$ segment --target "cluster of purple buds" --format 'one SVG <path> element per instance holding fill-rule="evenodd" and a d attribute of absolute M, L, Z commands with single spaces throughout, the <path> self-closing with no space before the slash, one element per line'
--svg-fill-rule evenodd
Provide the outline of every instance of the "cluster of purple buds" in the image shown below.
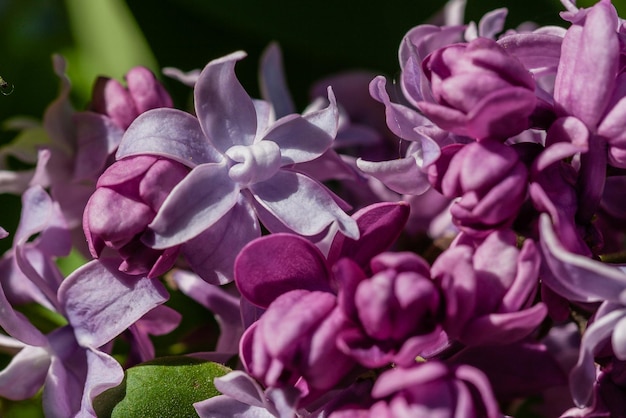
<path fill-rule="evenodd" d="M 202 417 L 506 417 L 614 417 L 626 415 L 626 212 L 622 200 L 626 184 L 626 80 L 623 63 L 626 27 L 609 0 L 584 9 L 562 0 L 567 28 L 527 25 L 504 31 L 506 9 L 499 9 L 466 26 L 452 13 L 442 25 L 424 24 L 412 28 L 400 42 L 398 90 L 385 77 L 356 72 L 326 79 L 312 87 L 311 104 L 298 113 L 287 86 L 279 48 L 273 44 L 264 53 L 260 64 L 261 98 L 253 100 L 236 77 L 235 67 L 246 55 L 241 50 L 209 62 L 204 69 L 185 73 L 170 68 L 167 73 L 193 90 L 193 109 L 177 109 L 156 76 L 142 66 L 127 72 L 126 87 L 112 79 L 98 79 L 89 111 L 74 112 L 69 101 L 70 86 L 60 57 L 54 63 L 63 88 L 43 117 L 51 142 L 42 150 L 23 200 L 22 217 L 11 248 L 0 260 L 0 349 L 14 355 L 0 375 L 0 397 L 25 400 L 40 392 L 45 415 L 52 417 L 95 417 L 111 391 L 143 363 L 174 353 L 229 365 L 230 373 L 205 377 L 220 394 L 195 397 L 188 409 Z M 160 350 L 150 338 L 180 329 L 189 318 L 183 300 L 193 299 L 206 309 L 215 334 L 200 336 L 209 347 L 200 353 L 185 347 L 200 334 Z M 52 329 L 41 329 L 21 312 L 34 304 L 58 318 Z M 57 265 L 73 248 L 90 259 L 65 278 Z M 463 0 L 452 0 L 451 8 L 463 9 Z"/>

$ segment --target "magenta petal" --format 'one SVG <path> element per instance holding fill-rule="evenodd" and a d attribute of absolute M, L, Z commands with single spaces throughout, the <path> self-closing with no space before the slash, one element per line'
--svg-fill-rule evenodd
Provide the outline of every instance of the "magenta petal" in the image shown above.
<path fill-rule="evenodd" d="M 242 295 L 251 302 L 261 307 L 268 307 L 272 301 L 282 294 L 292 290 L 301 289 L 313 291 L 330 291 L 329 279 L 330 275 L 323 254 L 312 244 L 303 238 L 288 234 L 274 234 L 258 239 L 245 246 L 235 261 L 235 282 Z"/>
<path fill-rule="evenodd" d="M 465 344 L 471 346 L 497 344 L 507 344 L 519 341 L 533 332 L 543 320 L 547 313 L 547 309 L 544 304 L 540 303 L 528 309 L 516 312 L 506 313 L 499 313 L 489 314 L 475 319 L 468 322 L 463 329 L 459 340 Z"/>
<path fill-rule="evenodd" d="M 353 216 L 357 223 L 360 233 L 360 238 L 356 240 L 337 234 L 334 239 L 328 254 L 328 263 L 332 265 L 342 257 L 349 257 L 362 267 L 366 267 L 372 257 L 388 249 L 401 233 L 409 216 L 410 208 L 405 202 L 384 202 L 371 205 L 356 212 Z"/>
<path fill-rule="evenodd" d="M 175 109 L 161 108 L 148 111 L 140 115 L 129 127 L 123 137 L 115 157 L 119 159 L 132 155 L 149 154 L 162 156 L 172 159 L 190 167 L 194 167 L 199 164 L 217 162 L 223 158 L 207 140 L 196 118 L 189 114 Z"/>
<path fill-rule="evenodd" d="M 184 242 L 197 236 L 220 220 L 223 216 L 227 214 L 236 203 L 239 195 L 239 186 L 229 178 L 227 165 L 222 164 L 201 164 L 193 169 L 172 191 L 149 226 L 150 230 L 143 237 L 143 242 L 155 249 L 163 249 L 184 243 Z"/>
<path fill-rule="evenodd" d="M 573 24 L 568 30 L 563 40 L 560 62 L 555 82 L 554 96 L 556 101 L 566 112 L 579 118 L 591 129 L 595 128 L 603 114 L 610 99 L 620 59 L 620 43 L 617 31 L 618 27 L 618 17 L 615 9 L 611 3 L 606 1 L 602 1 L 587 10 L 582 25 L 578 22 Z"/>
<path fill-rule="evenodd" d="M 65 310 L 66 317 L 74 329 L 77 341 L 84 347 L 100 347 L 113 339 L 151 310 L 166 301 L 168 297 L 167 291 L 159 281 L 135 276 L 129 276 L 117 270 L 117 262 L 113 260 L 94 260 L 84 265 L 72 273 L 62 284 L 59 290 L 59 299 Z"/>
<path fill-rule="evenodd" d="M 192 270 L 209 283 L 216 284 L 225 284 L 233 281 L 234 277 L 233 267 L 236 256 L 245 245 L 261 235 L 260 227 L 252 207 L 242 199 L 237 203 L 224 216 L 208 229 L 196 237 L 186 242 L 183 247 L 183 253 Z"/>
<path fill-rule="evenodd" d="M 251 185 L 250 190 L 258 203 L 262 206 L 290 229 L 299 234 L 307 236 L 312 236 L 321 232 L 335 221 L 341 232 L 348 236 L 356 239 L 359 235 L 358 228 L 355 221 L 338 207 L 330 192 L 321 184 L 300 173 L 281 169 L 269 180 Z"/>
<path fill-rule="evenodd" d="M 50 354 L 47 348 L 27 346 L 21 350 L 12 358 L 10 363 L 0 373 L 0 396 L 7 399 L 16 400 L 22 400 L 30 398 L 36 394 L 44 384 L 50 363 Z"/>
<path fill-rule="evenodd" d="M 197 80 L 194 91 L 196 114 L 204 132 L 209 140 L 222 154 L 233 145 L 251 145 L 256 135 L 257 127 L 257 120 L 255 108 L 252 100 L 243 88 L 237 79 L 234 71 L 235 63 L 245 57 L 245 52 L 239 51 L 210 62 L 204 69 Z"/>

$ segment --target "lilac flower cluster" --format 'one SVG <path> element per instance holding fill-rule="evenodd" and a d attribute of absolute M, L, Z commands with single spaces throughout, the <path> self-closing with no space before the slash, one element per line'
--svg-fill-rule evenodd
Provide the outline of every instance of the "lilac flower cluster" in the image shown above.
<path fill-rule="evenodd" d="M 235 67 L 247 55 L 241 50 L 209 62 L 204 69 L 187 73 L 169 68 L 166 73 L 193 89 L 194 109 L 176 110 L 168 93 L 149 70 L 139 67 L 128 71 L 125 84 L 103 77 L 96 82 L 89 110 L 75 112 L 69 100 L 70 86 L 61 57 L 55 57 L 54 68 L 61 81 L 61 92 L 43 116 L 50 142 L 38 151 L 37 164 L 23 189 L 21 220 L 10 249 L 0 260 L 0 347 L 12 357 L 0 375 L 0 396 L 13 400 L 29 399 L 41 391 L 43 410 L 48 417 L 95 417 L 94 399 L 123 381 L 126 369 L 157 357 L 151 337 L 170 333 L 186 319 L 167 302 L 171 294 L 197 301 L 220 326 L 210 353 L 183 353 L 228 363 L 234 370 L 223 376 L 208 376 L 221 394 L 192 404 L 199 417 L 483 417 L 526 416 L 595 417 L 624 416 L 626 409 L 626 306 L 625 211 L 622 199 L 626 184 L 626 26 L 609 0 L 585 9 L 563 0 L 566 28 L 528 24 L 504 32 L 505 8 L 488 13 L 478 23 L 462 24 L 463 0 L 452 0 L 444 23 L 416 25 L 401 41 L 397 84 L 377 75 L 350 73 L 323 80 L 313 87 L 310 105 L 298 113 L 287 86 L 279 47 L 271 44 L 263 54 L 259 74 L 262 98 L 252 99 L 237 79 Z M 41 329 L 24 313 L 35 304 L 57 318 L 52 329 Z M 88 260 L 65 278 L 57 265 L 73 248 Z"/>

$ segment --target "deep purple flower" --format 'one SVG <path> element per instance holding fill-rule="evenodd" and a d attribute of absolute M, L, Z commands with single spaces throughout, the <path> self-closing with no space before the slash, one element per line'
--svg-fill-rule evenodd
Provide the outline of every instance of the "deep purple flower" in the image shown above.
<path fill-rule="evenodd" d="M 341 259 L 335 266 L 335 274 L 340 284 L 339 303 L 343 314 L 350 320 L 350 324 L 338 334 L 338 344 L 341 349 L 363 365 L 372 368 L 380 367 L 393 363 L 401 365 L 411 365 L 416 357 L 437 344 L 441 335 L 442 328 L 439 322 L 443 319 L 443 309 L 440 292 L 436 285 L 430 278 L 429 265 L 415 253 L 405 253 L 382 253 L 371 260 L 371 274 L 368 278 L 356 263 L 348 259 Z"/>
<path fill-rule="evenodd" d="M 267 309 L 261 318 L 246 330 L 241 340 L 240 355 L 247 371 L 267 386 L 294 386 L 301 378 L 307 392 L 324 392 L 334 387 L 356 368 L 356 363 L 347 355 L 340 351 L 336 344 L 336 335 L 347 326 L 347 321 L 338 307 L 336 296 L 329 292 L 301 290 L 293 290 L 279 296 Z"/>
<path fill-rule="evenodd" d="M 500 230 L 492 233 L 477 245 L 462 235 L 457 239 L 456 243 L 439 256 L 432 267 L 431 274 L 443 291 L 446 309 L 444 327 L 450 338 L 455 339 L 466 345 L 506 344 L 521 340 L 535 330 L 547 314 L 544 303 L 533 304 L 538 284 L 540 257 L 533 240 L 526 239 L 521 250 L 516 248 L 516 235 L 511 230 Z"/>
<path fill-rule="evenodd" d="M 177 162 L 166 158 L 145 155 L 130 157 L 116 162 L 105 171 L 99 179 L 96 190 L 87 203 L 84 214 L 83 225 L 91 253 L 96 258 L 100 256 L 105 248 L 110 249 L 122 259 L 119 269 L 129 274 L 146 274 L 150 277 L 155 277 L 164 273 L 172 267 L 180 250 L 180 246 L 162 250 L 155 250 L 147 246 L 141 241 L 141 237 L 172 189 L 190 172 L 187 167 Z"/>
<path fill-rule="evenodd" d="M 367 418 L 387 418 L 415 416 L 415 417 L 430 416 L 441 418 L 465 417 L 470 418 L 498 418 L 502 416 L 488 380 L 482 372 L 475 368 L 467 365 L 451 366 L 435 361 L 413 365 L 410 369 L 396 368 L 382 373 L 376 381 L 372 390 L 372 397 L 379 400 L 368 409 L 353 407 L 331 413 L 330 418 L 362 417 Z"/>
<path fill-rule="evenodd" d="M 513 147 L 507 146 L 491 140 L 486 140 L 465 145 L 456 144 L 444 147 L 442 157 L 428 169 L 432 185 L 448 198 L 461 197 L 451 205 L 450 212 L 456 225 L 466 232 L 478 235 L 483 235 L 491 230 L 510 226 L 517 216 L 520 208 L 526 198 L 528 183 L 528 171 Z"/>
<path fill-rule="evenodd" d="M 426 75 L 430 82 L 434 101 L 420 101 L 416 103 L 419 109 L 430 119 L 442 128 L 458 134 L 480 140 L 488 138 L 502 141 L 521 132 L 530 126 L 529 118 L 536 106 L 535 84 L 532 76 L 515 57 L 509 54 L 494 41 L 484 38 L 478 38 L 466 44 L 453 44 L 437 50 L 425 58 L 422 64 Z"/>

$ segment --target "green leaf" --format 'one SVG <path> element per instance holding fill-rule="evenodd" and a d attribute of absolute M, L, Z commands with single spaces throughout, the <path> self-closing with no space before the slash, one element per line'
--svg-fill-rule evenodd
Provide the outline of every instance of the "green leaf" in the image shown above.
<path fill-rule="evenodd" d="M 232 370 L 223 365 L 184 356 L 176 357 L 165 357 L 133 367 L 127 370 L 125 379 L 120 385 L 104 392 L 94 400 L 94 407 L 99 418 L 155 418 L 166 417 L 175 418 L 198 417 L 192 404 L 220 394 L 213 384 L 213 379 L 224 375 Z"/>

